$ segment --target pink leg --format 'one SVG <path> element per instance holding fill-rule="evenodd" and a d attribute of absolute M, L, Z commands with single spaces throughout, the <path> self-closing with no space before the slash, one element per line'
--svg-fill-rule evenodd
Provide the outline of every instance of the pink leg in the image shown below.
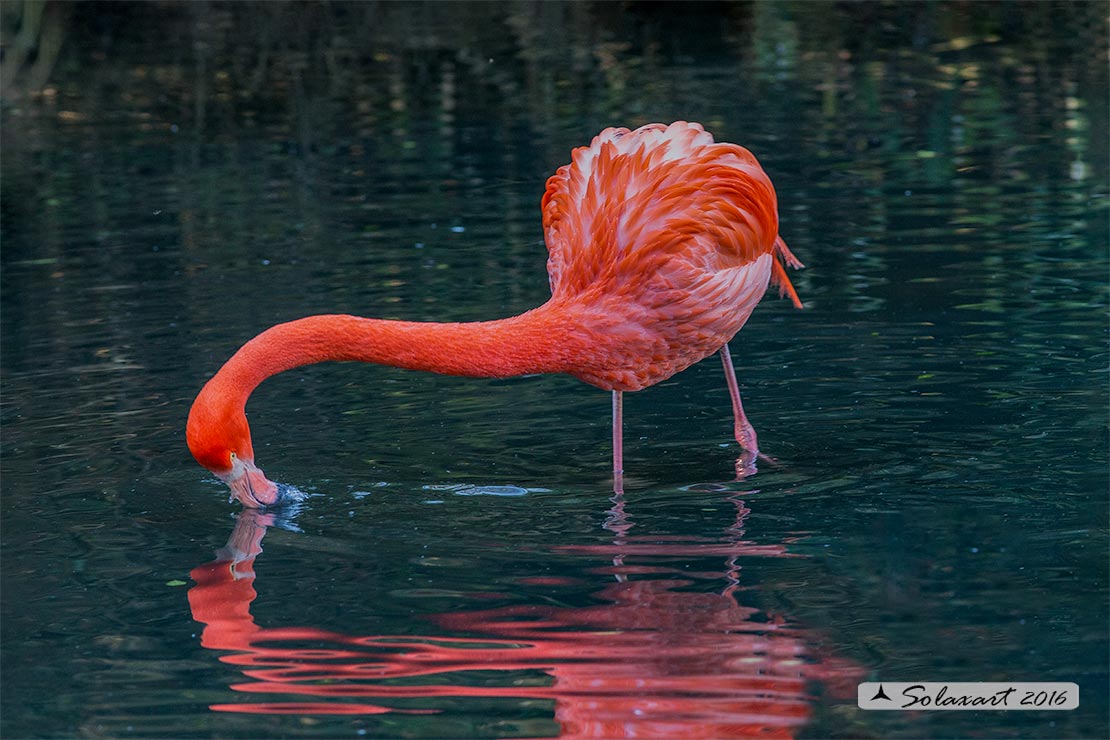
<path fill-rule="evenodd" d="M 721 349 L 720 353 L 731 398 L 734 416 L 734 434 L 737 441 L 744 450 L 758 456 L 759 454 L 756 432 L 746 417 L 743 409 L 737 381 L 728 346 L 726 343 Z"/>
<path fill-rule="evenodd" d="M 623 437 L 622 432 L 623 416 L 622 391 L 614 390 L 612 397 L 612 428 L 613 462 L 614 493 L 619 493 L 623 491 Z"/>

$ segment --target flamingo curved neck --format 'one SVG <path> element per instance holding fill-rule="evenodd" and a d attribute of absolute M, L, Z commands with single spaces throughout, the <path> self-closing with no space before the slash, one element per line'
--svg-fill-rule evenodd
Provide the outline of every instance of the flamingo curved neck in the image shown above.
<path fill-rule="evenodd" d="M 576 343 L 565 316 L 548 304 L 511 318 L 481 322 L 451 323 L 396 321 L 335 314 L 310 316 L 271 327 L 243 345 L 207 384 L 197 401 L 218 401 L 240 411 L 253 390 L 265 379 L 292 368 L 328 361 L 360 361 L 443 374 L 477 377 L 507 377 L 531 373 L 567 372 Z"/>

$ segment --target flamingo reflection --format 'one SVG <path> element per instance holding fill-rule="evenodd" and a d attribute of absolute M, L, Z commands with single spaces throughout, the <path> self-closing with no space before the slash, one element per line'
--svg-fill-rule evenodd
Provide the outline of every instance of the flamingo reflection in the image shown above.
<path fill-rule="evenodd" d="M 606 564 L 589 571 L 610 581 L 595 595 L 601 604 L 583 607 L 538 604 L 446 613 L 432 618 L 439 630 L 433 635 L 351 635 L 309 627 L 267 628 L 256 625 L 249 608 L 256 595 L 254 565 L 273 515 L 245 509 L 216 561 L 194 568 L 189 599 L 193 617 L 206 625 L 201 638 L 203 647 L 230 652 L 219 660 L 240 667 L 249 681 L 231 686 L 237 692 L 302 696 L 302 701 L 213 704 L 213 711 L 309 714 L 431 713 L 440 711 L 435 702 L 449 697 L 537 699 L 554 701 L 554 716 L 563 738 L 668 737 L 792 737 L 811 715 L 810 682 L 819 681 L 836 694 L 851 694 L 858 672 L 849 663 L 811 655 L 803 634 L 785 622 L 739 603 L 741 557 L 790 557 L 784 545 L 761 545 L 743 539 L 743 523 L 749 508 L 735 498 L 736 519 L 720 539 L 636 537 L 619 492 L 605 525 L 614 535 L 611 545 L 557 547 L 561 553 L 603 559 Z M 722 558 L 723 569 L 692 572 L 682 565 L 704 557 Z M 697 581 L 724 583 L 717 591 L 691 590 Z M 500 679 L 486 680 L 492 670 Z"/>

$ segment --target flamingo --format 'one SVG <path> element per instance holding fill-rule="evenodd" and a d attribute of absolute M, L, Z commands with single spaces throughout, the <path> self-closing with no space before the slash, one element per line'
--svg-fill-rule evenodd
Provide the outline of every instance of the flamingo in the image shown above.
<path fill-rule="evenodd" d="M 771 283 L 802 308 L 784 266 L 802 267 L 778 234 L 777 198 L 772 183 L 753 155 L 742 146 L 717 141 L 697 123 L 679 121 L 669 125 L 651 124 L 635 129 L 607 128 L 548 179 L 541 204 L 552 298 L 537 308 L 500 320 L 459 323 L 393 321 L 335 314 L 311 316 L 273 326 L 244 344 L 203 387 L 190 409 L 186 442 L 197 461 L 227 483 L 233 496 L 249 509 L 277 505 L 296 490 L 270 481 L 256 464 L 244 406 L 252 391 L 266 378 L 296 367 L 327 361 L 359 361 L 460 376 L 499 377 L 563 372 L 612 393 L 612 449 L 614 489 L 621 489 L 623 472 L 622 393 L 651 387 L 715 353 L 720 354 L 732 403 L 735 439 L 748 454 L 759 455 L 757 437 L 744 412 L 727 343 L 741 329 Z"/>

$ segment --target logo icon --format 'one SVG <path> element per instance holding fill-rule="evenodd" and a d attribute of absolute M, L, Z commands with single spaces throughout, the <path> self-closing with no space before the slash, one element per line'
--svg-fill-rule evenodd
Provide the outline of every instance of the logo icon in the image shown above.
<path fill-rule="evenodd" d="M 885 693 L 883 685 L 880 682 L 878 692 L 870 699 L 873 701 L 881 699 L 888 701 L 892 701 L 892 699 Z"/>

